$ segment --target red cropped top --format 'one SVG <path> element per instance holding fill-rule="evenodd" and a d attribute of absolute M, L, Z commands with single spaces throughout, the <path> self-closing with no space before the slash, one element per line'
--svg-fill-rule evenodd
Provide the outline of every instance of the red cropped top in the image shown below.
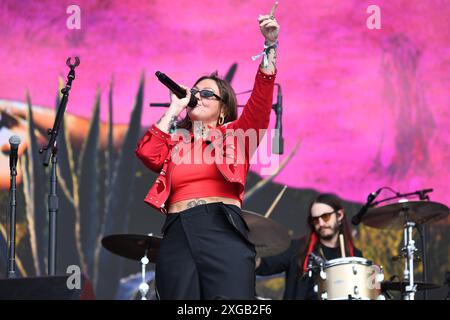
<path fill-rule="evenodd" d="M 214 163 L 208 164 L 203 161 L 182 161 L 177 164 L 173 164 L 171 179 L 171 194 L 168 200 L 168 205 L 184 200 L 209 197 L 224 197 L 234 199 L 240 201 L 239 192 L 239 185 L 236 183 L 229 183 L 225 178 Z M 206 141 L 199 141 L 193 145 L 193 148 L 199 148 L 201 143 L 202 152 L 206 145 Z M 185 154 L 192 160 L 191 154 Z"/>

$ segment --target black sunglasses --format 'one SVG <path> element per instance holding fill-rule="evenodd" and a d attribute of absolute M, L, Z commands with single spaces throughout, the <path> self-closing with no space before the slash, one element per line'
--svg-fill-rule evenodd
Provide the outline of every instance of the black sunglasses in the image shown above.
<path fill-rule="evenodd" d="M 218 100 L 222 101 L 222 98 L 214 93 L 213 91 L 205 89 L 201 90 L 195 89 L 191 89 L 191 93 L 194 97 L 197 93 L 200 93 L 200 97 L 209 99 L 213 97 L 217 98 Z"/>

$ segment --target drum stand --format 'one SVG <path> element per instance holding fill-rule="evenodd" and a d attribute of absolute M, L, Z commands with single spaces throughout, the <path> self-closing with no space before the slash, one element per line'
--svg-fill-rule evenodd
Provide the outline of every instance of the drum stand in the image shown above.
<path fill-rule="evenodd" d="M 146 281 L 146 266 L 149 262 L 149 260 L 147 257 L 147 250 L 146 250 L 144 255 L 141 259 L 142 275 L 142 281 L 140 285 L 139 286 L 139 291 L 141 295 L 141 300 L 147 300 L 146 296 L 149 290 L 149 286 Z"/>
<path fill-rule="evenodd" d="M 408 221 L 408 216 L 407 214 L 408 208 L 401 209 L 405 214 L 404 235 L 404 246 L 401 250 L 402 254 L 405 258 L 404 280 L 409 284 L 405 287 L 405 291 L 403 297 L 404 300 L 414 300 L 416 291 L 417 291 L 417 286 L 414 282 L 414 264 L 415 252 L 418 250 L 415 246 L 415 242 L 412 237 L 412 232 L 417 223 Z"/>

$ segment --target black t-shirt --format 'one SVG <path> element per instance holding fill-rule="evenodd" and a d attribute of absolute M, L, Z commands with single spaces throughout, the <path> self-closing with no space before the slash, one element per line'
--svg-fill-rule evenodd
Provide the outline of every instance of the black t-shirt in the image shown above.
<path fill-rule="evenodd" d="M 341 255 L 340 247 L 332 248 L 333 247 L 328 247 L 322 244 L 321 247 L 324 257 L 326 260 L 330 260 L 339 258 L 343 257 Z M 319 249 L 319 253 L 321 253 L 320 251 Z M 317 253 L 316 251 L 315 253 Z"/>

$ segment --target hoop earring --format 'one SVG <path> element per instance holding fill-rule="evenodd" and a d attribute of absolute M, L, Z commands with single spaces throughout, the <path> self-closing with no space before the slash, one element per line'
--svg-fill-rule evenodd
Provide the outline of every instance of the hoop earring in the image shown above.
<path fill-rule="evenodd" d="M 218 122 L 219 125 L 223 125 L 225 118 L 222 114 L 221 116 L 220 114 Z"/>

